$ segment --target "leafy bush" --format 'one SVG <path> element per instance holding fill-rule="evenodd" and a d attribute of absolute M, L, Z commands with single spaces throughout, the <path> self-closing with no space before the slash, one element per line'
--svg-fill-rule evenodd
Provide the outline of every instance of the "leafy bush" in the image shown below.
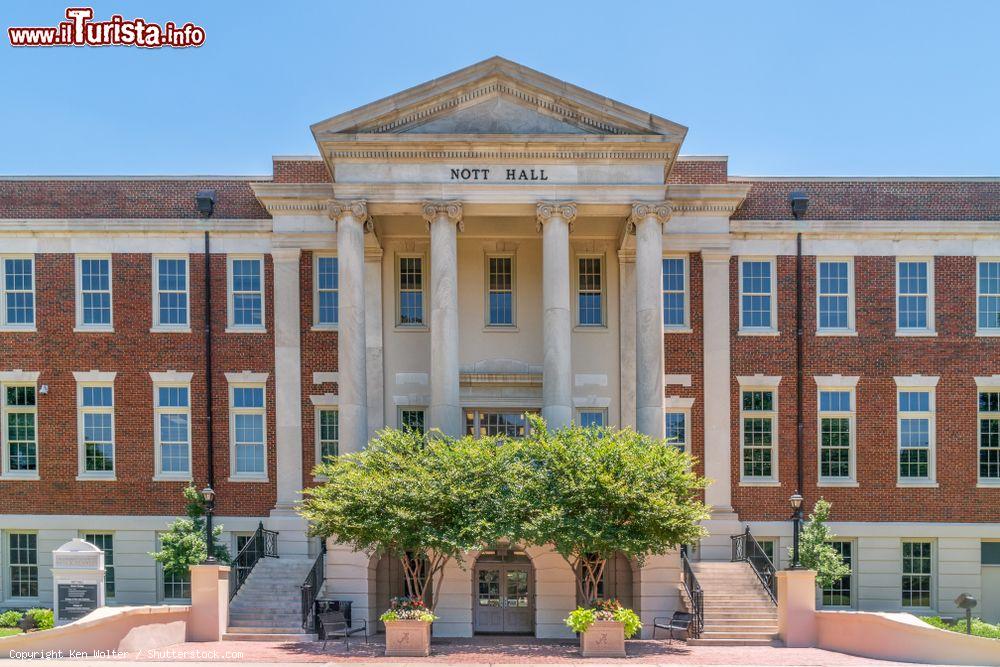
<path fill-rule="evenodd" d="M 35 628 L 38 630 L 43 630 L 52 629 L 54 626 L 54 613 L 52 609 L 34 608 L 26 611 L 24 614 L 34 619 L 35 623 Z"/>
<path fill-rule="evenodd" d="M 843 577 L 851 573 L 850 567 L 846 564 L 843 558 L 830 542 L 835 536 L 826 526 L 831 510 L 831 504 L 821 497 L 815 504 L 807 522 L 802 526 L 800 534 L 800 562 L 803 567 L 816 571 L 816 585 L 821 588 L 831 587 Z M 789 560 L 793 559 L 793 548 L 789 546 Z"/>
<path fill-rule="evenodd" d="M 0 628 L 16 628 L 21 619 L 23 614 L 17 611 L 12 610 L 0 613 Z"/>
<path fill-rule="evenodd" d="M 972 618 L 972 635 L 989 638 L 1000 639 L 1000 625 L 994 625 L 986 622 L 978 618 Z M 964 619 L 958 620 L 954 623 L 948 623 L 944 621 L 938 616 L 931 617 L 921 617 L 921 620 L 935 627 L 945 630 L 962 633 L 966 633 L 966 622 Z"/>
<path fill-rule="evenodd" d="M 401 620 L 417 620 L 429 622 L 433 622 L 437 618 L 426 606 L 421 598 L 402 596 L 392 598 L 390 609 L 383 613 L 380 617 L 381 622 Z"/>
<path fill-rule="evenodd" d="M 206 506 L 202 496 L 194 486 L 188 486 L 182 491 L 187 504 L 186 508 L 187 518 L 180 518 L 173 522 L 161 537 L 161 550 L 151 553 L 152 557 L 163 566 L 165 573 L 182 576 L 187 574 L 191 565 L 196 565 L 204 562 L 207 556 L 207 547 L 205 537 L 205 522 Z M 221 540 L 223 528 L 220 524 L 213 526 L 214 557 L 222 564 L 229 564 L 230 556 L 227 548 Z"/>
<path fill-rule="evenodd" d="M 584 632 L 596 621 L 615 621 L 623 624 L 625 638 L 630 638 L 637 634 L 642 626 L 638 615 L 632 610 L 625 607 L 616 599 L 609 600 L 597 600 L 590 607 L 579 607 L 571 612 L 565 620 L 566 624 L 575 632 L 580 633 Z"/>

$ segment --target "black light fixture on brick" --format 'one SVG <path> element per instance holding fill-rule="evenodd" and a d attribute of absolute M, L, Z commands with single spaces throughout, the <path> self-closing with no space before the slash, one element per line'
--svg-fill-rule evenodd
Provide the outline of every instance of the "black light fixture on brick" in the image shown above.
<path fill-rule="evenodd" d="M 792 213 L 795 219 L 799 219 L 803 217 L 808 209 L 809 201 L 808 195 L 802 191 L 792 191 L 789 196 L 789 200 L 791 207 Z"/>
<path fill-rule="evenodd" d="M 213 213 L 216 200 L 216 190 L 208 189 L 198 191 L 195 198 L 198 212 L 204 217 L 210 217 Z"/>

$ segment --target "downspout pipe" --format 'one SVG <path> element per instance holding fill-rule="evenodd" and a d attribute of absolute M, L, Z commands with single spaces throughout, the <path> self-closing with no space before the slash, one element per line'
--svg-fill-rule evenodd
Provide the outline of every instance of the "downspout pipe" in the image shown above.
<path fill-rule="evenodd" d="M 210 242 L 210 234 L 207 229 L 204 233 L 204 307 L 205 311 L 204 324 L 205 348 L 206 412 L 206 434 L 207 440 L 206 459 L 206 467 L 208 484 L 211 488 L 215 489 L 214 458 L 213 393 L 212 338 L 211 267 Z"/>
<path fill-rule="evenodd" d="M 803 274 L 802 235 L 799 231 L 796 236 L 796 337 L 795 341 L 796 349 L 796 409 L 797 429 L 796 433 L 797 487 L 797 493 L 802 493 L 804 487 L 803 474 L 803 460 L 804 432 L 803 409 L 803 292 L 802 284 Z"/>

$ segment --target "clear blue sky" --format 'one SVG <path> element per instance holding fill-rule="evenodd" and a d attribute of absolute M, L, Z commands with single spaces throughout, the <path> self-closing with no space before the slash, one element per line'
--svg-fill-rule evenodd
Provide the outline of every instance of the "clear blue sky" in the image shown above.
<path fill-rule="evenodd" d="M 116 13 L 157 22 L 198 23 L 208 31 L 206 45 L 196 49 L 81 48 L 11 49 L 5 31 L 10 25 L 56 25 L 68 3 L 45 0 L 5 0 L 0 8 L 4 28 L 0 56 L 0 174 L 269 174 L 272 154 L 316 154 L 308 125 L 496 54 L 690 127 L 683 154 L 729 154 L 731 174 L 757 175 L 1000 175 L 1000 2 L 837 1 L 833 2 L 669 2 L 508 0 L 365 2 L 92 1 L 98 20 Z"/>

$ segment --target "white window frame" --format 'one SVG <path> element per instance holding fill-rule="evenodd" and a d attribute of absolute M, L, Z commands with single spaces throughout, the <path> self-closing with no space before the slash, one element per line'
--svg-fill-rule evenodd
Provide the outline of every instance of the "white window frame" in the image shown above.
<path fill-rule="evenodd" d="M 671 396 L 665 400 L 664 408 L 664 425 L 667 414 L 681 414 L 684 418 L 684 440 L 677 442 L 670 442 L 669 444 L 680 447 L 684 451 L 690 453 L 692 440 L 691 441 L 692 418 L 691 416 L 694 398 L 683 398 L 675 396 Z"/>
<path fill-rule="evenodd" d="M 245 373 L 226 373 L 229 386 L 228 391 L 229 423 L 229 445 L 230 473 L 229 482 L 268 482 L 268 436 L 267 383 L 268 373 Z M 237 449 L 235 419 L 237 414 L 258 414 L 262 416 L 263 473 L 255 473 L 237 472 Z M 257 408 L 234 408 L 234 392 L 235 388 L 249 388 L 260 389 L 263 393 L 262 407 Z"/>
<path fill-rule="evenodd" d="M 779 388 L 781 376 L 770 376 L 756 375 L 754 376 L 738 376 L 740 417 L 739 426 L 740 448 L 738 461 L 741 486 L 781 486 L 780 477 L 779 447 L 780 419 Z M 771 468 L 772 472 L 771 477 L 748 476 L 744 474 L 743 456 L 745 444 L 745 436 L 744 423 L 745 418 L 766 418 L 771 420 L 772 444 Z M 772 411 L 745 411 L 743 405 L 743 392 L 766 391 L 772 393 Z"/>
<path fill-rule="evenodd" d="M 78 481 L 116 481 L 117 469 L 117 441 L 115 409 L 117 400 L 114 383 L 116 372 L 105 373 L 92 371 L 74 373 L 76 381 L 77 401 L 78 459 Z M 112 448 L 112 471 L 86 471 L 86 451 L 84 433 L 85 414 L 110 414 L 111 418 Z M 98 407 L 90 406 L 84 407 L 84 389 L 92 387 L 107 387 L 111 389 L 112 395 L 112 407 Z"/>
<path fill-rule="evenodd" d="M 113 260 L 111 254 L 76 254 L 75 259 L 76 315 L 76 326 L 74 331 L 80 332 L 87 331 L 114 332 Z M 109 297 L 109 322 L 105 324 L 88 324 L 84 322 L 83 285 L 83 260 L 102 260 L 108 262 L 108 288 L 106 292 Z M 88 290 L 88 293 L 103 294 L 104 290 Z"/>
<path fill-rule="evenodd" d="M 0 479 L 36 480 L 40 479 L 40 459 L 39 434 L 38 391 L 37 380 L 25 380 L 9 381 L 0 376 L 0 446 L 0 455 L 2 455 L 2 467 L 0 467 Z M 10 444 L 9 440 L 8 419 L 9 414 L 34 414 L 35 442 L 35 455 L 36 467 L 34 471 L 19 471 L 11 470 L 9 466 Z M 12 407 L 7 405 L 7 391 L 8 387 L 31 387 L 35 389 L 35 407 L 18 406 Z"/>
<path fill-rule="evenodd" d="M 895 305 L 894 312 L 896 336 L 902 337 L 911 336 L 936 336 L 935 309 L 935 284 L 934 257 L 897 257 L 895 269 Z M 899 324 L 899 317 L 900 311 L 899 307 L 901 294 L 900 289 L 901 284 L 900 267 L 904 263 L 925 263 L 927 267 L 927 290 L 926 294 L 927 304 L 927 326 L 923 328 L 902 328 Z"/>
<path fill-rule="evenodd" d="M 980 267 L 984 264 L 1000 264 L 1000 257 L 979 257 L 977 260 L 975 277 L 976 285 L 976 335 L 985 337 L 994 336 L 1000 336 L 1000 326 L 996 327 L 980 327 L 980 298 L 989 296 L 1000 297 L 1000 294 L 995 294 L 983 293 L 981 289 L 980 276 Z"/>
<path fill-rule="evenodd" d="M 927 487 L 934 488 L 938 487 L 936 476 L 936 388 L 939 378 L 935 376 L 899 376 L 894 378 L 896 386 L 896 409 L 897 451 L 896 470 L 898 487 Z M 928 478 L 906 478 L 901 476 L 901 457 L 902 419 L 927 419 L 929 440 L 928 453 Z M 929 412 L 907 411 L 903 413 L 900 409 L 899 394 L 905 392 L 928 392 Z M 977 469 L 978 467 L 978 448 L 977 450 Z M 978 435 L 978 419 L 977 421 L 977 437 Z M 978 405 L 978 391 L 976 397 Z"/>
<path fill-rule="evenodd" d="M 576 425 L 582 426 L 582 417 L 583 413 L 597 413 L 601 414 L 602 423 L 601 426 L 605 427 L 609 426 L 608 421 L 608 412 L 607 408 L 593 407 L 581 407 L 575 409 L 575 416 L 574 420 Z"/>
<path fill-rule="evenodd" d="M 975 398 L 977 411 L 975 427 L 976 447 L 976 455 L 975 462 L 977 478 L 977 487 L 1000 487 L 1000 477 L 981 477 L 979 463 L 982 449 L 981 420 L 986 419 L 995 419 L 1000 420 L 1000 412 L 983 412 L 979 410 L 979 393 L 1000 393 L 1000 375 L 992 375 L 994 376 L 976 377 L 976 389 Z"/>
<path fill-rule="evenodd" d="M 428 294 L 429 282 L 427 253 L 421 252 L 401 252 L 395 254 L 393 269 L 395 284 L 395 329 L 402 331 L 428 331 L 430 314 Z M 422 294 L 421 309 L 422 320 L 418 323 L 402 323 L 402 299 L 401 260 L 413 258 L 420 259 L 421 273 L 421 286 L 420 293 Z M 416 293 L 415 289 L 406 291 Z"/>
<path fill-rule="evenodd" d="M 168 373 L 151 373 L 153 381 L 154 440 L 155 475 L 153 481 L 193 481 L 192 428 L 192 402 L 191 379 L 194 373 Z M 185 414 L 187 418 L 187 454 L 188 472 L 164 471 L 162 465 L 162 447 L 160 418 L 161 414 Z M 187 407 L 161 406 L 159 402 L 159 391 L 163 388 L 181 388 L 187 390 L 188 402 Z"/>
<path fill-rule="evenodd" d="M 422 405 L 397 405 L 397 427 L 401 429 L 404 428 L 404 424 L 402 414 L 404 411 L 413 412 L 422 412 L 424 416 L 424 432 L 426 435 L 429 426 L 427 422 L 428 412 L 429 412 L 427 407 Z"/>
<path fill-rule="evenodd" d="M 830 542 L 838 542 L 850 544 L 851 548 L 850 579 L 850 587 L 849 592 L 851 604 L 846 606 L 844 605 L 826 605 L 822 603 L 824 589 L 819 586 L 819 605 L 821 609 L 832 610 L 845 610 L 856 609 L 858 602 L 857 598 L 858 590 L 858 543 L 856 539 L 842 537 L 838 535 L 833 538 Z"/>
<path fill-rule="evenodd" d="M 661 289 L 664 295 L 664 304 L 665 302 L 665 295 L 669 293 L 679 293 L 675 290 L 667 290 L 663 289 L 662 280 L 662 262 L 665 260 L 681 260 L 683 267 L 683 296 L 684 300 L 683 321 L 681 324 L 674 324 L 668 325 L 664 322 L 663 327 L 665 333 L 688 333 L 692 332 L 690 320 L 690 258 L 689 254 L 664 254 L 661 259 Z"/>
<path fill-rule="evenodd" d="M 41 567 L 39 561 L 40 545 L 39 533 L 34 530 L 19 530 L 5 530 L 0 533 L 0 560 L 3 564 L 3 574 L 0 578 L 3 584 L 2 592 L 6 594 L 7 600 L 21 602 L 40 600 L 42 583 L 41 576 Z M 31 597 L 13 596 L 13 585 L 12 568 L 19 565 L 12 562 L 10 550 L 10 536 L 16 534 L 35 535 L 35 576 L 38 595 Z"/>
<path fill-rule="evenodd" d="M 324 461 L 321 457 L 322 448 L 321 427 L 321 413 L 329 411 L 337 413 L 338 417 L 338 436 L 336 441 L 337 445 L 338 457 L 340 452 L 339 446 L 340 444 L 340 420 L 339 409 L 337 405 L 315 405 L 314 410 L 315 454 L 315 461 L 317 465 Z"/>
<path fill-rule="evenodd" d="M 227 333 L 239 332 L 243 333 L 248 332 L 260 333 L 266 331 L 266 264 L 263 254 L 228 254 L 227 259 Z M 259 263 L 260 269 L 260 289 L 256 291 L 241 291 L 240 294 L 258 295 L 260 299 L 261 324 L 235 324 L 234 299 L 235 295 L 234 282 L 235 278 L 233 268 L 234 261 L 255 261 Z"/>
<path fill-rule="evenodd" d="M 517 331 L 517 261 L 515 251 L 507 252 L 486 252 L 484 260 L 484 327 L 490 330 L 511 331 Z M 490 323 L 490 317 L 490 259 L 511 259 L 511 324 Z"/>
<path fill-rule="evenodd" d="M 335 331 L 339 329 L 339 257 L 337 253 L 333 252 L 314 252 L 312 264 L 313 292 L 313 330 Z M 319 263 L 321 259 L 333 259 L 337 261 L 338 287 L 335 289 L 325 289 L 321 290 L 319 286 Z M 337 322 L 333 323 L 320 321 L 320 296 L 321 292 L 338 293 Z"/>
<path fill-rule="evenodd" d="M 899 547 L 900 567 L 900 592 L 899 605 L 902 610 L 932 610 L 936 608 L 937 602 L 937 569 L 938 565 L 937 542 L 933 538 L 919 537 L 910 538 L 905 537 L 900 539 Z M 902 600 L 903 593 L 902 584 L 902 577 L 907 576 L 903 567 L 903 545 L 906 543 L 925 543 L 930 545 L 930 572 L 927 576 L 929 577 L 929 606 L 904 606 Z"/>
<path fill-rule="evenodd" d="M 778 294 L 777 285 L 776 258 L 772 256 L 738 256 L 738 302 L 739 318 L 738 335 L 768 335 L 775 336 L 779 335 L 777 316 L 777 302 Z M 770 319 L 771 323 L 769 327 L 744 326 L 744 320 L 743 299 L 744 295 L 755 296 L 763 296 L 764 293 L 753 292 L 749 293 L 743 291 L 744 266 L 745 262 L 763 262 L 770 265 Z"/>
<path fill-rule="evenodd" d="M 474 413 L 473 424 L 473 433 L 470 437 L 479 438 L 479 433 L 482 427 L 481 421 L 483 414 L 502 413 L 517 413 L 523 415 L 540 413 L 540 408 L 536 407 L 523 408 L 519 407 L 497 406 L 487 406 L 477 407 L 463 407 L 462 412 L 463 424 L 462 428 L 464 434 L 467 427 L 467 413 L 471 412 Z M 530 422 L 525 415 L 525 421 L 524 428 L 526 437 L 530 436 L 531 430 Z"/>
<path fill-rule="evenodd" d="M 36 331 L 38 319 L 37 278 L 37 263 L 33 254 L 13 254 L 0 254 L 0 331 Z M 19 259 L 30 259 L 32 276 L 31 285 L 33 320 L 30 324 L 13 323 L 7 322 L 7 307 L 8 291 L 6 287 L 6 260 L 16 260 Z"/>
<path fill-rule="evenodd" d="M 165 580 L 166 576 L 162 564 L 157 562 L 156 565 L 156 598 L 160 603 L 169 604 L 190 604 L 191 597 L 183 598 L 167 597 L 165 594 Z M 156 530 L 155 535 L 155 543 L 157 551 L 162 549 L 162 532 Z"/>
<path fill-rule="evenodd" d="M 192 313 L 191 302 L 191 284 L 190 277 L 191 263 L 189 254 L 153 254 L 152 259 L 152 332 L 191 333 L 191 317 Z M 160 311 L 159 260 L 185 260 L 185 289 L 187 309 L 187 324 L 165 324 L 160 322 Z M 163 293 L 182 293 L 179 291 L 171 291 Z"/>
<path fill-rule="evenodd" d="M 817 439 L 816 454 L 818 487 L 858 487 L 857 476 L 857 449 L 856 445 L 857 429 L 856 417 L 857 405 L 856 387 L 859 380 L 859 376 L 847 376 L 834 375 L 830 376 L 814 376 L 817 387 L 816 400 L 817 414 L 816 427 Z M 850 435 L 849 458 L 849 474 L 848 478 L 838 477 L 826 477 L 822 475 L 822 422 L 823 418 L 847 418 L 849 422 Z M 821 411 L 821 396 L 822 392 L 848 392 L 850 396 L 850 411 Z"/>
<path fill-rule="evenodd" d="M 107 550 L 102 548 L 105 555 L 105 596 L 107 601 L 112 601 L 116 599 L 118 590 L 118 580 L 113 576 L 116 571 L 114 557 L 118 550 L 117 540 L 115 538 L 115 531 L 109 530 L 80 530 L 78 534 L 79 538 L 97 546 L 93 541 L 86 539 L 97 535 L 110 536 L 112 551 L 110 564 L 108 561 L 107 554 Z M 107 592 L 107 587 L 108 581 L 107 576 L 108 572 L 112 574 L 112 582 L 114 585 L 114 591 L 110 596 Z"/>
<path fill-rule="evenodd" d="M 832 257 L 818 256 L 816 260 L 816 336 L 850 336 L 857 335 L 856 324 L 855 277 L 854 257 Z M 840 327 L 821 327 L 820 322 L 821 296 L 842 296 L 837 294 L 829 295 L 821 293 L 821 264 L 846 263 L 848 268 L 847 273 L 848 285 L 847 300 L 848 304 L 847 309 L 848 323 L 846 328 Z"/>
<path fill-rule="evenodd" d="M 607 280 L 608 274 L 606 253 L 601 252 L 576 252 L 573 258 L 573 277 L 574 283 L 572 291 L 573 304 L 572 302 L 574 331 L 583 331 L 606 330 L 608 306 L 607 301 Z M 599 324 L 581 324 L 579 297 L 581 293 L 580 286 L 580 261 L 584 259 L 597 259 L 600 263 L 600 275 L 601 287 L 600 291 L 601 305 L 601 320 Z M 587 291 L 586 294 L 593 294 L 593 291 Z"/>

